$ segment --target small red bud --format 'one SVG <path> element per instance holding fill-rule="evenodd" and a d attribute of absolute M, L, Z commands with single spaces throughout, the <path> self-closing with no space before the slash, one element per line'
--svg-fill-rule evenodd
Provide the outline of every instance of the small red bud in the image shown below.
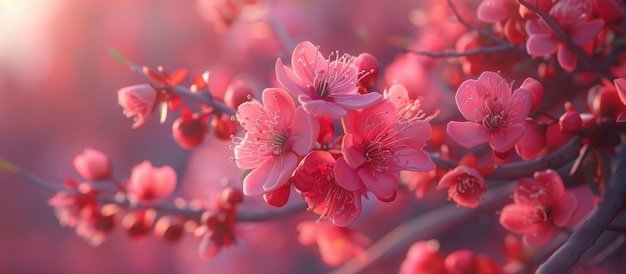
<path fill-rule="evenodd" d="M 160 218 L 156 223 L 154 227 L 154 234 L 159 238 L 161 238 L 168 242 L 172 243 L 178 241 L 182 236 L 185 229 L 184 227 L 185 223 L 183 217 L 178 215 L 168 215 Z"/>
<path fill-rule="evenodd" d="M 561 132 L 568 134 L 573 134 L 579 132 L 582 127 L 583 122 L 581 117 L 579 113 L 575 111 L 567 111 L 560 117 L 559 121 L 559 125 Z"/>
<path fill-rule="evenodd" d="M 182 115 L 173 123 L 172 128 L 173 137 L 180 146 L 184 148 L 193 148 L 199 145 L 203 142 L 205 136 L 209 130 L 207 126 L 205 121 L 206 117 L 205 115 L 199 116 L 191 113 L 187 108 L 183 108 Z"/>
<path fill-rule="evenodd" d="M 252 90 L 249 85 L 245 82 L 241 80 L 234 80 L 228 87 L 225 92 L 224 98 L 224 102 L 230 107 L 235 109 L 242 103 L 248 101 L 248 96 L 252 96 Z"/>

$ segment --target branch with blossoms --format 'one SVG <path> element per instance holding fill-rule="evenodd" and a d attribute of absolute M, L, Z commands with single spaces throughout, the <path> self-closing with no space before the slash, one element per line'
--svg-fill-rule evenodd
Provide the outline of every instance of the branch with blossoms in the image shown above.
<path fill-rule="evenodd" d="M 49 201 L 61 222 L 94 245 L 100 244 L 118 223 L 135 239 L 152 233 L 173 243 L 186 232 L 201 238 L 200 256 L 209 259 L 241 239 L 237 233 L 240 223 L 279 221 L 309 210 L 309 221 L 294 220 L 300 244 L 317 246 L 321 260 L 338 273 L 353 273 L 384 266 L 385 259 L 406 251 L 406 258 L 398 268 L 403 273 L 511 273 L 534 267 L 537 249 L 553 253 L 549 244 L 557 234 L 570 237 L 538 271 L 563 272 L 575 264 L 603 230 L 617 229 L 609 222 L 621 212 L 626 194 L 620 183 L 622 168 L 611 169 L 612 163 L 623 159 L 623 141 L 626 130 L 626 80 L 621 63 L 609 59 L 624 55 L 608 38 L 624 34 L 618 25 L 625 19 L 623 3 L 612 0 L 534 0 L 480 1 L 474 19 L 456 6 L 473 4 L 447 2 L 447 19 L 454 18 L 466 32 L 458 35 L 439 52 L 427 50 L 406 50 L 403 56 L 455 57 L 443 62 L 418 58 L 394 73 L 391 64 L 384 73 L 385 83 L 378 82 L 381 69 L 378 59 L 369 53 L 351 54 L 325 50 L 306 40 L 295 45 L 289 60 L 272 56 L 272 83 L 256 93 L 246 82 L 232 78 L 217 86 L 213 71 L 195 75 L 182 68 L 171 73 L 161 67 L 152 69 L 131 63 L 115 51 L 110 52 L 116 59 L 142 77 L 144 83 L 121 88 L 116 95 L 126 117 L 133 119 L 132 128 L 138 129 L 159 113 L 163 124 L 169 112 L 181 115 L 172 124 L 172 138 L 185 150 L 199 147 L 211 133 L 233 152 L 230 161 L 240 169 L 241 178 L 224 184 L 215 196 L 201 201 L 170 197 L 176 190 L 177 174 L 170 166 L 154 167 L 148 160 L 135 166 L 127 180 L 112 179 L 111 162 L 105 154 L 88 148 L 73 163 L 82 180 L 67 179 L 64 185 L 49 184 L 6 161 L 0 161 L 0 167 L 56 194 Z M 444 235 L 461 229 L 478 218 L 488 218 L 509 235 L 501 239 L 507 251 L 505 261 L 469 248 L 445 253 Z M 401 207 L 379 239 L 372 241 L 365 233 L 373 220 L 378 226 L 379 211 L 399 203 Z M 274 210 L 265 212 L 241 209 L 242 203 L 256 199 Z M 268 21 L 278 35 L 292 48 L 288 31 L 276 21 Z M 412 192 L 436 205 L 425 211 L 418 202 L 405 202 Z M 581 225 L 579 214 L 584 205 L 597 208 Z M 561 107 L 548 106 L 544 97 L 559 95 Z M 580 197 L 590 197 L 602 203 L 589 205 Z M 430 191 L 445 191 L 441 201 Z M 434 85 L 429 77 L 445 79 Z M 558 175 L 567 168 L 570 176 Z M 436 36 L 447 31 L 435 29 Z"/>

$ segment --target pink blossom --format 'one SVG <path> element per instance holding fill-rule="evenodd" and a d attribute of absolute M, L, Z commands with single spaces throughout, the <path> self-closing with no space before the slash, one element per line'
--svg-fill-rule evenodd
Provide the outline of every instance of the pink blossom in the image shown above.
<path fill-rule="evenodd" d="M 130 202 L 146 205 L 154 205 L 160 202 L 173 192 L 176 186 L 177 177 L 175 171 L 169 166 L 164 166 L 160 168 L 153 167 L 149 161 L 145 161 L 133 167 L 131 176 L 126 186 Z"/>
<path fill-rule="evenodd" d="M 430 240 L 428 241 L 420 241 L 413 244 L 408 251 L 405 260 L 402 262 L 399 273 L 404 274 L 415 274 L 419 273 L 438 274 L 447 274 L 445 266 L 444 259 L 439 250 L 440 246 L 438 240 Z"/>
<path fill-rule="evenodd" d="M 549 13 L 558 23 L 561 28 L 566 31 L 572 41 L 575 45 L 582 46 L 593 40 L 604 26 L 604 21 L 601 19 L 591 19 L 591 15 L 593 10 L 591 1 L 579 0 L 562 0 L 553 5 Z M 561 41 L 556 36 L 550 27 L 541 19 L 536 19 L 526 21 L 526 31 L 529 36 L 526 45 L 526 49 L 529 54 L 534 57 L 557 54 L 557 60 L 560 66 L 565 70 L 569 72 L 573 71 L 577 63 L 577 59 L 574 53 Z"/>
<path fill-rule="evenodd" d="M 426 116 L 421 104 L 421 99 L 410 99 L 408 90 L 401 84 L 393 84 L 389 89 L 384 91 L 384 98 L 388 99 L 391 102 L 396 106 L 399 121 L 404 122 L 411 122 L 417 120 L 424 120 L 429 121 L 435 116 Z"/>
<path fill-rule="evenodd" d="M 482 273 L 499 274 L 504 272 L 494 259 L 489 256 L 482 254 L 476 254 L 469 250 L 463 249 L 465 250 L 458 250 L 451 253 L 445 258 L 445 265 L 446 269 L 449 274 L 478 273 Z"/>
<path fill-rule="evenodd" d="M 294 50 L 291 61 L 292 65 L 291 69 L 284 66 L 280 58 L 277 59 L 275 70 L 278 81 L 292 94 L 297 97 L 305 111 L 317 117 L 341 118 L 346 115 L 347 111 L 368 107 L 379 101 L 383 97 L 378 93 L 359 94 L 357 84 L 358 80 L 367 72 L 360 72 L 353 63 L 354 57 L 347 54 L 340 56 L 338 52 L 331 53 L 328 59 L 324 58 L 317 47 L 307 41 L 298 44 Z"/>
<path fill-rule="evenodd" d="M 306 245 L 317 243 L 322 260 L 327 264 L 331 266 L 336 266 L 354 258 L 365 259 L 364 248 L 370 245 L 371 241 L 364 235 L 358 231 L 343 227 L 336 226 L 327 222 L 303 222 L 298 225 L 299 236 L 298 240 L 301 244 Z"/>
<path fill-rule="evenodd" d="M 524 123 L 525 128 L 526 128 L 523 135 L 519 141 L 515 146 L 515 150 L 520 157 L 525 160 L 529 160 L 533 159 L 539 155 L 544 149 L 547 141 L 546 138 L 546 127 L 538 123 L 534 119 L 527 117 Z"/>
<path fill-rule="evenodd" d="M 238 144 L 234 148 L 236 165 L 241 169 L 253 169 L 243 182 L 244 186 L 243 190 L 245 195 L 254 196 L 259 196 L 277 189 L 287 183 L 298 163 L 298 157 L 303 156 L 311 150 L 315 144 L 319 131 L 319 124 L 317 120 L 306 112 L 300 107 L 296 108 L 295 103 L 286 91 L 276 88 L 268 88 L 262 94 L 263 104 L 256 100 L 244 103 L 239 106 L 236 116 L 246 133 L 242 139 L 234 141 Z"/>
<path fill-rule="evenodd" d="M 572 225 L 573 217 L 578 208 L 578 201 L 573 195 L 565 190 L 563 183 L 559 175 L 553 170 L 547 170 L 543 172 L 536 172 L 533 179 L 524 178 L 519 181 L 518 186 L 514 194 L 514 203 L 508 205 L 503 208 L 500 216 L 500 224 L 506 229 L 517 234 L 522 234 L 525 245 L 530 246 L 543 244 L 549 241 L 556 233 L 555 226 L 562 228 Z"/>
<path fill-rule="evenodd" d="M 133 128 L 137 128 L 145 123 L 148 118 L 152 115 L 157 101 L 157 91 L 148 84 L 141 84 L 123 88 L 118 91 L 118 104 L 124 108 L 124 115 L 128 118 L 134 117 L 134 122 L 132 126 Z"/>
<path fill-rule="evenodd" d="M 439 182 L 437 189 L 440 190 L 448 187 L 448 197 L 456 202 L 460 206 L 471 208 L 476 208 L 480 202 L 481 196 L 487 190 L 487 186 L 483 177 L 476 169 L 465 166 L 459 166 L 444 175 Z"/>
<path fill-rule="evenodd" d="M 335 176 L 337 183 L 347 190 L 355 191 L 365 187 L 381 200 L 386 201 L 392 200 L 395 196 L 396 189 L 400 176 L 400 171 L 404 170 L 419 171 L 428 171 L 435 167 L 433 162 L 423 148 L 431 133 L 431 126 L 427 121 L 419 120 L 408 122 L 399 122 L 395 105 L 386 100 L 376 105 L 359 111 L 349 112 L 344 121 L 344 130 L 345 134 L 342 144 L 342 157 L 337 160 L 335 167 Z"/>
<path fill-rule="evenodd" d="M 477 80 L 467 80 L 460 85 L 455 96 L 457 105 L 461 113 L 468 121 L 464 122 L 452 121 L 447 124 L 447 132 L 450 137 L 465 148 L 470 148 L 488 141 L 495 152 L 504 153 L 512 149 L 522 137 L 525 129 L 524 121 L 530 110 L 532 100 L 529 91 L 523 86 L 517 89 L 511 94 L 512 87 L 496 72 L 483 72 Z"/>
<path fill-rule="evenodd" d="M 74 159 L 74 166 L 78 172 L 82 176 L 87 179 L 92 180 L 100 180 L 109 178 L 111 175 L 111 161 L 104 153 L 90 148 L 86 148 L 82 154 L 77 155 Z"/>
<path fill-rule="evenodd" d="M 329 152 L 323 151 L 313 151 L 304 158 L 298 167 L 294 176 L 293 181 L 296 188 L 301 191 L 310 209 L 315 213 L 320 215 L 320 219 L 329 219 L 334 225 L 345 227 L 350 225 L 360 216 L 361 210 L 361 193 L 358 191 L 349 191 L 345 189 L 335 181 L 333 170 L 335 163 L 335 159 Z"/>

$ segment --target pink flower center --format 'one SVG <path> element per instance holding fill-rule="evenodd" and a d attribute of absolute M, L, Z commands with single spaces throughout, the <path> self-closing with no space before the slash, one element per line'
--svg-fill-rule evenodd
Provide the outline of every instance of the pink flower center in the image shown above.
<path fill-rule="evenodd" d="M 364 153 L 367 163 L 378 172 L 382 172 L 402 170 L 409 163 L 405 163 L 405 166 L 401 166 L 402 162 L 402 155 L 397 152 L 409 147 L 404 142 L 403 131 L 395 129 L 392 125 L 387 125 L 384 121 L 377 123 L 368 123 L 366 131 L 368 135 L 365 140 L 372 140 L 364 147 Z M 410 126 L 408 122 L 406 126 Z M 387 114 L 385 112 L 380 114 Z"/>
<path fill-rule="evenodd" d="M 483 102 L 484 102 L 484 106 L 482 110 L 483 119 L 482 122 L 484 126 L 490 129 L 496 129 L 510 126 L 509 125 L 508 120 L 508 115 L 506 109 L 508 104 L 507 100 L 502 99 L 495 97 L 497 98 L 485 98 Z"/>
<path fill-rule="evenodd" d="M 308 60 L 306 56 L 306 47 L 297 53 L 301 56 L 297 61 L 305 70 L 309 70 L 313 76 L 312 83 L 306 83 L 306 85 L 312 92 L 313 97 L 317 97 L 323 99 L 333 99 L 331 98 L 327 98 L 337 91 L 342 89 L 356 87 L 357 74 L 351 64 L 355 58 L 348 54 L 344 54 L 340 56 L 338 51 L 332 52 L 327 59 L 323 59 L 322 55 L 319 52 L 319 48 L 316 54 L 316 58 L 313 60 Z M 327 67 L 324 69 L 319 69 L 317 63 L 319 61 L 325 63 Z"/>
<path fill-rule="evenodd" d="M 535 206 L 532 213 L 531 214 L 524 217 L 523 221 L 527 224 L 531 224 L 548 222 L 550 218 L 551 213 L 551 209 L 547 207 L 541 206 Z"/>
<path fill-rule="evenodd" d="M 244 151 L 248 151 L 251 156 L 254 155 L 262 157 L 271 157 L 279 155 L 286 151 L 289 151 L 288 142 L 288 135 L 286 123 L 281 115 L 277 112 L 272 115 L 263 110 L 262 110 L 257 119 L 253 121 L 245 121 L 241 123 L 247 131 L 247 136 L 243 139 L 234 137 L 233 142 L 239 145 L 239 150 Z"/>
<path fill-rule="evenodd" d="M 316 221 L 319 222 L 324 219 L 331 219 L 335 216 L 347 217 L 348 216 L 353 217 L 355 213 L 353 209 L 355 197 L 353 192 L 347 191 L 343 188 L 335 183 L 332 167 L 325 164 L 318 165 L 320 173 L 315 178 L 316 184 L 318 188 L 313 190 L 313 193 L 307 193 L 306 196 L 312 198 L 314 201 L 313 207 L 308 210 L 316 210 L 322 203 L 324 208 L 320 212 L 316 211 L 321 217 Z"/>
<path fill-rule="evenodd" d="M 483 191 L 482 187 L 481 187 L 476 178 L 467 174 L 465 174 L 458 177 L 457 178 L 458 183 L 454 186 L 449 189 L 449 195 L 452 196 L 460 195 L 473 196 L 479 196 Z"/>

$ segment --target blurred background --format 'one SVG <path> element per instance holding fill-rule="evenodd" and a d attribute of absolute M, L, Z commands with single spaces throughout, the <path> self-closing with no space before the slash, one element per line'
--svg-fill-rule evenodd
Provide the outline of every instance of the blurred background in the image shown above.
<path fill-rule="evenodd" d="M 288 0 L 284 1 L 204 0 L 167 1 L 163 0 L 0 0 L 0 157 L 52 183 L 61 184 L 66 177 L 80 179 L 72 164 L 73 158 L 87 146 L 105 152 L 112 159 L 116 178 L 128 177 L 132 166 L 148 159 L 156 166 L 169 165 L 175 168 L 180 179 L 177 196 L 207 198 L 221 179 L 236 173 L 229 156 L 228 142 L 209 139 L 204 146 L 192 151 L 180 148 L 171 137 L 171 123 L 179 114 L 173 112 L 163 126 L 154 117 L 135 131 L 117 103 L 117 89 L 145 82 L 140 76 L 130 71 L 109 55 L 109 48 L 115 48 L 134 63 L 154 68 L 160 65 L 170 71 L 186 67 L 192 74 L 212 70 L 243 78 L 258 93 L 271 83 L 276 57 L 282 57 L 285 63 L 291 56 L 290 47 L 303 40 L 319 44 L 326 53 L 336 49 L 354 54 L 368 52 L 379 58 L 382 67 L 390 63 L 415 32 L 415 12 L 422 1 L 396 1 L 391 5 L 378 1 Z M 204 273 L 208 270 L 234 272 L 254 272 L 258 266 L 241 262 L 287 261 L 282 264 L 265 265 L 265 269 L 283 272 L 296 265 L 311 266 L 307 271 L 315 272 L 325 269 L 311 247 L 297 247 L 293 224 L 265 224 L 259 226 L 237 247 L 224 251 L 209 263 L 197 257 L 198 239 L 188 235 L 178 244 L 171 245 L 152 237 L 133 242 L 118 228 L 97 248 L 91 247 L 71 229 L 60 227 L 47 201 L 54 193 L 35 186 L 8 172 L 0 171 L 0 273 Z M 286 244 L 293 246 L 289 255 L 283 251 Z"/>

